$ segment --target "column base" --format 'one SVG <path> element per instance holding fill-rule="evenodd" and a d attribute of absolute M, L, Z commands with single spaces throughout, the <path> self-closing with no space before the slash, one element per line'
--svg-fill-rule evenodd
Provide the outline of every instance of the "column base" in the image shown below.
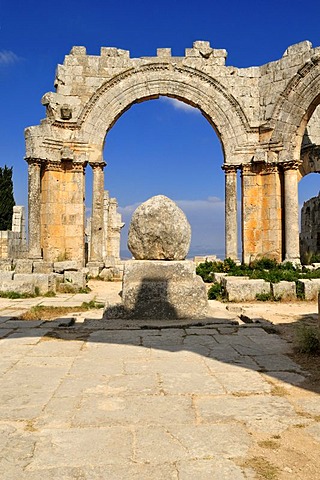
<path fill-rule="evenodd" d="M 290 262 L 291 263 L 296 267 L 297 267 L 301 266 L 301 262 L 300 257 L 294 257 L 286 256 L 283 262 L 282 263 Z"/>

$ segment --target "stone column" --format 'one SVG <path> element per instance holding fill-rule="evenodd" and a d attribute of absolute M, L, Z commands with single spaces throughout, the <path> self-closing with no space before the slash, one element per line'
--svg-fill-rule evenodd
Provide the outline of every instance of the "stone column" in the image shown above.
<path fill-rule="evenodd" d="M 41 248 L 41 207 L 41 160 L 33 158 L 27 158 L 28 166 L 28 221 L 29 243 L 29 259 L 42 259 Z"/>
<path fill-rule="evenodd" d="M 285 237 L 285 261 L 289 261 L 295 264 L 300 264 L 299 233 L 299 217 L 298 194 L 298 174 L 299 162 L 295 161 L 291 161 L 283 163 L 284 177 L 284 215 Z"/>
<path fill-rule="evenodd" d="M 237 221 L 237 166 L 233 165 L 223 165 L 222 168 L 225 172 L 225 250 L 226 250 L 225 254 L 226 258 L 230 258 L 237 262 L 238 260 Z"/>
<path fill-rule="evenodd" d="M 91 226 L 91 240 L 89 258 L 89 262 L 103 262 L 103 228 L 104 214 L 103 210 L 104 204 L 104 172 L 103 170 L 106 164 L 105 162 L 100 162 L 98 163 L 90 163 L 93 171 L 93 182 L 92 203 Z"/>

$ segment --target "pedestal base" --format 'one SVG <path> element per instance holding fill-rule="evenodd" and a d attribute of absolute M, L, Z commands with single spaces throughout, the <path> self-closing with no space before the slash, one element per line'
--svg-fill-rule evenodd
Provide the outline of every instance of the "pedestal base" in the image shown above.
<path fill-rule="evenodd" d="M 126 262 L 124 270 L 122 297 L 122 306 L 105 306 L 104 319 L 113 318 L 170 319 L 202 317 L 206 314 L 208 304 L 206 287 L 200 276 L 196 275 L 194 262 L 188 261 L 164 261 L 135 260 Z"/>

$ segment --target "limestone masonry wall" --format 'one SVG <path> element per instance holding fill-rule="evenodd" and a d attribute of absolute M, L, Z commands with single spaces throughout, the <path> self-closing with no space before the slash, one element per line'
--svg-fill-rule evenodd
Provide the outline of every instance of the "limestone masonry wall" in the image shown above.
<path fill-rule="evenodd" d="M 309 254 L 320 254 L 320 194 L 316 197 L 312 198 L 306 202 L 305 201 L 301 211 L 301 227 L 300 242 L 301 256 L 303 257 Z"/>
<path fill-rule="evenodd" d="M 26 258 L 28 253 L 27 248 L 25 226 L 25 210 L 23 206 L 14 206 L 13 209 L 12 226 L 12 230 L 4 231 L 0 231 L 0 259 L 17 258 Z"/>
<path fill-rule="evenodd" d="M 54 261 L 65 256 L 84 264 L 84 215 L 83 202 L 85 191 L 83 178 L 88 165 L 93 169 L 93 193 L 90 262 L 100 262 L 106 254 L 103 236 L 104 169 L 103 150 L 106 136 L 119 117 L 134 103 L 165 96 L 173 97 L 200 109 L 217 133 L 223 145 L 226 186 L 226 255 L 237 260 L 237 171 L 240 170 L 242 179 L 242 259 L 246 261 L 261 256 L 269 256 L 279 261 L 288 260 L 299 263 L 299 240 L 297 183 L 302 177 L 311 172 L 320 172 L 320 130 L 318 105 L 320 101 L 320 47 L 313 48 L 308 40 L 288 47 L 280 59 L 261 66 L 242 68 L 226 65 L 227 52 L 223 49 L 212 48 L 207 41 L 195 41 L 182 57 L 172 56 L 171 48 L 159 48 L 154 57 L 130 58 L 130 51 L 109 47 L 102 47 L 99 55 L 88 55 L 84 46 L 74 47 L 57 68 L 53 92 L 46 93 L 41 100 L 46 109 L 46 117 L 39 126 L 26 128 L 26 158 L 29 165 L 29 257 Z"/>

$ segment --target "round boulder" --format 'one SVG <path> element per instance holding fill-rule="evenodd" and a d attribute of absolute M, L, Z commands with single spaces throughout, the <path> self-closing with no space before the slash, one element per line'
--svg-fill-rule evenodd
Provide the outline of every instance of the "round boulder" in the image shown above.
<path fill-rule="evenodd" d="M 191 228 L 184 213 L 172 200 L 165 196 L 161 195 L 157 195 L 142 203 L 135 211 L 132 218 L 129 230 L 128 243 L 128 247 L 135 259 L 140 260 L 184 260 L 189 250 L 191 238 Z"/>

